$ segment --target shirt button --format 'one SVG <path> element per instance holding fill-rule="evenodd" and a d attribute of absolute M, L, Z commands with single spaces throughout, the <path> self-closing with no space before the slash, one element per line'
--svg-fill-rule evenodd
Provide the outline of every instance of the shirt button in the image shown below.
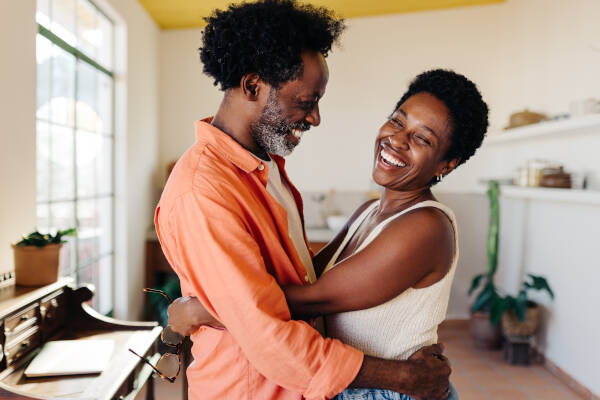
<path fill-rule="evenodd" d="M 309 282 L 309 276 L 307 275 L 305 275 L 304 280 L 307 282 Z"/>
<path fill-rule="evenodd" d="M 264 170 L 264 166 L 263 164 L 259 164 L 258 169 L 260 171 Z"/>

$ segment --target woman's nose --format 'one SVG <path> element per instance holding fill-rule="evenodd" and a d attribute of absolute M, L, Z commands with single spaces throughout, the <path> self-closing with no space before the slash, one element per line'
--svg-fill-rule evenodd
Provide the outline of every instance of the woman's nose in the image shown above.
<path fill-rule="evenodd" d="M 404 150 L 408 148 L 409 135 L 406 130 L 396 131 L 393 135 L 390 136 L 390 143 L 393 148 L 404 149 Z"/>

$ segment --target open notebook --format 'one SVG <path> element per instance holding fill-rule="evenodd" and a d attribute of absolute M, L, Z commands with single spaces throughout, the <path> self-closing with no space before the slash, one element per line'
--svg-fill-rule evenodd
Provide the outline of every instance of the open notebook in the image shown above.
<path fill-rule="evenodd" d="M 45 343 L 40 352 L 32 361 L 26 369 L 24 373 L 27 377 L 37 377 L 67 375 L 87 374 L 100 373 L 105 369 L 112 355 L 115 341 L 111 340 L 79 339 L 81 340 L 70 340 L 52 341 Z"/>

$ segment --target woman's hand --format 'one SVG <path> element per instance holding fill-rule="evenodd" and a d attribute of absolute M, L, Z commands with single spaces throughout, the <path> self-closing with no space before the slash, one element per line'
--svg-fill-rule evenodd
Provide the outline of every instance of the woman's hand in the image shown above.
<path fill-rule="evenodd" d="M 184 336 L 189 336 L 203 325 L 206 325 L 218 328 L 223 328 L 223 325 L 218 322 L 204 307 L 198 299 L 194 297 L 187 296 L 175 299 L 169 307 L 167 311 L 168 317 L 168 324 L 172 330 Z"/>

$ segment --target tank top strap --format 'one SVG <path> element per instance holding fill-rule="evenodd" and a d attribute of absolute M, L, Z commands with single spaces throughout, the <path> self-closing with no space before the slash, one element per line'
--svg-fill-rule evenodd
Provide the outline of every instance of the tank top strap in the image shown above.
<path fill-rule="evenodd" d="M 370 212 L 379 205 L 379 199 L 368 206 L 356 219 L 350 226 L 343 240 L 336 250 L 334 254 L 328 263 L 324 271 L 325 272 L 329 270 L 334 265 L 342 251 L 346 246 L 349 241 L 362 223 L 366 219 Z"/>
<path fill-rule="evenodd" d="M 418 203 L 387 218 L 387 219 L 379 223 L 370 233 L 357 249 L 355 253 L 363 249 L 374 240 L 377 235 L 391 222 L 395 219 L 409 212 L 420 208 L 431 207 L 440 209 L 448 218 L 452 224 L 455 236 L 455 247 L 457 247 L 457 228 L 455 216 L 451 209 L 442 203 L 432 200 L 427 200 Z"/>

